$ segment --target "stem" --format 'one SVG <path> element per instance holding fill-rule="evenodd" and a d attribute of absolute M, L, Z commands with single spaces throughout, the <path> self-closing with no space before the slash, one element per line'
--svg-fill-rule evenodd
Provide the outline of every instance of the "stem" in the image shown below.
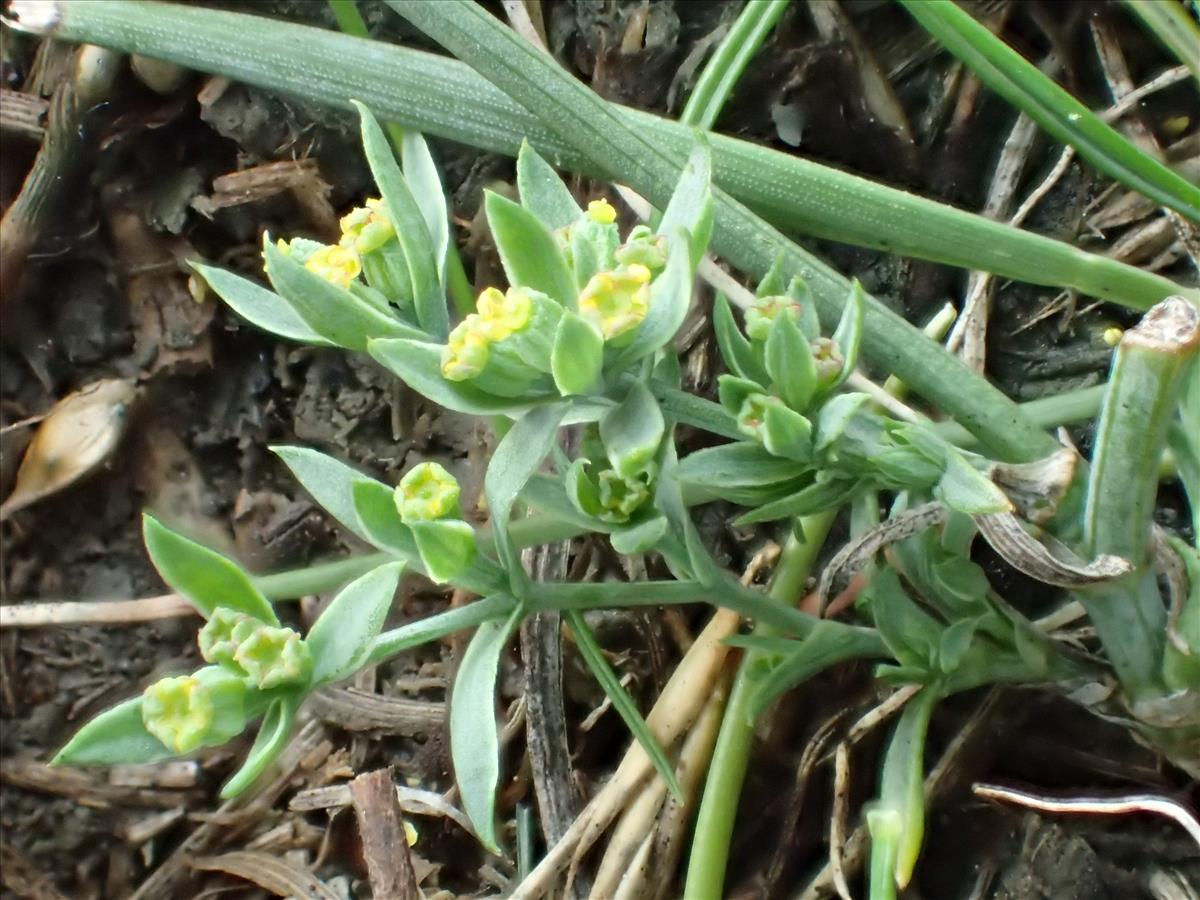
<path fill-rule="evenodd" d="M 680 122 L 708 131 L 712 128 L 721 110 L 744 71 L 788 6 L 788 0 L 747 0 L 746 4 L 726 36 L 701 73 L 680 116 Z"/>
<path fill-rule="evenodd" d="M 1100 411 L 1108 387 L 1107 383 L 1092 386 L 1021 403 L 1017 405 L 1023 418 L 1038 428 L 1049 429 L 1065 424 L 1093 419 Z M 955 421 L 942 421 L 932 424 L 933 429 L 942 437 L 958 446 L 969 447 L 978 443 L 973 435 Z"/>
<path fill-rule="evenodd" d="M 754 723 L 748 712 L 755 685 L 749 675 L 758 654 L 748 651 L 743 658 L 735 677 L 713 754 L 698 815 L 688 866 L 684 897 L 696 900 L 724 896 L 724 883 L 731 838 L 754 735 Z M 832 511 L 804 518 L 801 523 L 805 541 L 798 540 L 793 532 L 788 538 L 767 592 L 769 597 L 777 602 L 791 604 L 799 598 L 836 513 Z M 762 623 L 755 630 L 755 634 L 770 634 L 774 629 Z"/>
<path fill-rule="evenodd" d="M 1126 332 L 1117 351 L 1095 441 L 1084 521 L 1084 548 L 1088 555 L 1111 554 L 1127 559 L 1135 568 L 1127 577 L 1080 594 L 1108 657 L 1130 699 L 1136 700 L 1163 694 L 1160 672 L 1166 615 L 1148 555 L 1160 460 L 1175 413 L 1177 398 L 1190 362 L 1200 350 L 1200 311 L 1182 298 L 1170 298 L 1153 308 L 1135 328 Z"/>
<path fill-rule="evenodd" d="M 515 156 L 524 137 L 558 166 L 586 175 L 605 176 L 592 161 L 530 113 L 457 60 L 273 19 L 177 4 L 100 0 L 51 7 L 41 21 L 18 0 L 9 9 L 27 27 L 67 40 L 92 43 L 170 60 L 184 66 L 348 110 L 350 97 L 360 99 L 386 120 L 467 145 Z M 992 273 L 1037 284 L 1067 287 L 1140 310 L 1181 289 L 1165 278 L 952 207 L 749 142 L 712 133 L 715 182 L 786 230 Z M 694 139 L 688 127 L 627 108 L 614 107 L 622 120 L 673 154 L 685 156 Z"/>

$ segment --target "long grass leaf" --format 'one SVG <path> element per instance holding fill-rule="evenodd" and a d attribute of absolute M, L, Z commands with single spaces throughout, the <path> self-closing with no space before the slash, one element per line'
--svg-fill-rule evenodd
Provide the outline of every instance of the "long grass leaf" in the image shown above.
<path fill-rule="evenodd" d="M 129 0 L 93 0 L 56 9 L 56 17 L 33 30 L 52 30 L 56 37 L 160 57 L 193 68 L 346 110 L 355 96 L 388 120 L 428 134 L 516 157 L 524 137 L 553 164 L 577 173 L 610 177 L 573 146 L 462 63 L 428 53 L 273 19 L 207 8 Z M 711 134 L 715 183 L 775 224 L 790 231 L 982 271 L 1035 284 L 1069 288 L 1143 310 L 1180 289 L 1169 280 L 1101 256 L 833 168 L 730 137 Z M 693 137 L 686 126 L 635 110 L 613 106 L 621 120 L 670 153 L 686 154 Z"/>
<path fill-rule="evenodd" d="M 987 85 L 1026 114 L 1057 139 L 1075 147 L 1079 155 L 1116 180 L 1195 221 L 1200 221 L 1200 189 L 1140 150 L 951 0 L 901 0 L 908 12 L 944 47 L 961 60 Z"/>

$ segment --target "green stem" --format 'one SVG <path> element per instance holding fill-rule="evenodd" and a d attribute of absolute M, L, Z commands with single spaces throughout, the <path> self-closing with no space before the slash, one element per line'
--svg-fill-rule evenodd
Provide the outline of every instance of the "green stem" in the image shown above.
<path fill-rule="evenodd" d="M 387 553 L 371 553 L 346 559 L 258 577 L 254 579 L 256 585 L 268 599 L 273 601 L 293 599 L 303 596 L 325 592 L 335 589 L 380 565 L 393 561 L 392 555 Z"/>
<path fill-rule="evenodd" d="M 1099 413 L 1108 388 L 1108 384 L 1100 384 L 1018 404 L 1022 417 L 1036 427 L 1043 429 L 1051 429 L 1060 425 L 1093 419 Z M 958 446 L 969 447 L 977 443 L 973 435 L 956 422 L 947 420 L 935 423 L 931 426 L 942 437 Z"/>
<path fill-rule="evenodd" d="M 184 66 L 348 110 L 350 97 L 363 101 L 382 117 L 410 128 L 486 150 L 516 156 L 523 138 L 559 166 L 588 176 L 606 176 L 587 156 L 458 60 L 278 20 L 185 5 L 114 0 L 92 0 L 56 7 L 57 20 L 46 25 L 58 37 L 166 59 Z M 712 133 L 715 182 L 779 226 L 791 231 L 983 271 L 1036 284 L 1066 287 L 1143 310 L 1180 288 L 1169 280 L 1050 239 L 749 142 Z M 675 156 L 685 157 L 694 139 L 690 128 L 652 115 L 614 106 L 621 120 Z"/>
<path fill-rule="evenodd" d="M 739 666 L 727 703 L 706 781 L 689 858 L 684 897 L 693 900 L 707 900 L 724 895 L 724 883 L 731 838 L 754 735 L 754 724 L 749 712 L 755 685 L 749 676 L 757 654 L 748 650 Z M 776 602 L 792 604 L 800 597 L 836 513 L 831 511 L 803 519 L 801 524 L 805 540 L 801 540 L 790 534 L 768 588 L 768 596 Z M 769 634 L 773 629 L 761 624 L 755 630 L 755 634 Z"/>
<path fill-rule="evenodd" d="M 721 110 L 744 71 L 788 6 L 788 0 L 747 0 L 743 10 L 701 73 L 680 116 L 680 122 L 707 131 L 712 128 Z"/>
<path fill-rule="evenodd" d="M 1181 298 L 1171 298 L 1152 309 L 1135 328 L 1126 332 L 1116 353 L 1108 391 L 1097 427 L 1084 520 L 1084 550 L 1091 556 L 1108 553 L 1128 560 L 1135 569 L 1126 577 L 1079 594 L 1125 692 L 1135 701 L 1163 694 L 1160 673 L 1166 615 L 1148 554 L 1161 457 L 1175 413 L 1182 380 L 1200 348 L 1200 311 Z"/>

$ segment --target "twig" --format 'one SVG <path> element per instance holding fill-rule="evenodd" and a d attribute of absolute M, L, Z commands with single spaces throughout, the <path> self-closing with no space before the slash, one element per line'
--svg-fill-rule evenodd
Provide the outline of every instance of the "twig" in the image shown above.
<path fill-rule="evenodd" d="M 385 768 L 360 775 L 351 781 L 349 787 L 374 900 L 421 900 L 422 895 L 414 871 L 406 837 L 403 818 L 394 787 L 390 769 Z"/>
<path fill-rule="evenodd" d="M 111 601 L 59 601 L 0 606 L 0 628 L 30 628 L 67 625 L 129 623 L 151 621 L 199 614 L 195 608 L 178 594 L 173 593 L 147 598 Z"/>
<path fill-rule="evenodd" d="M 1200 848 L 1200 822 L 1188 808 L 1179 802 L 1170 798 L 1152 794 L 1135 794 L 1112 797 L 1089 795 L 1055 798 L 994 784 L 976 783 L 971 788 L 976 796 L 1026 807 L 1046 812 L 1074 814 L 1121 815 L 1132 813 L 1152 813 L 1168 817 L 1181 825 Z"/>

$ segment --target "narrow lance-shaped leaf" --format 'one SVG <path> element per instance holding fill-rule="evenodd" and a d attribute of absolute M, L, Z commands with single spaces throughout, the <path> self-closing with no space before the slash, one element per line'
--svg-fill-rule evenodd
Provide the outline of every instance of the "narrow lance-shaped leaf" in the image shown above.
<path fill-rule="evenodd" d="M 389 212 L 409 270 L 418 322 L 424 330 L 436 337 L 444 339 L 449 331 L 449 320 L 445 297 L 438 276 L 439 267 L 436 260 L 433 242 L 422 210 L 413 195 L 381 127 L 369 109 L 361 103 L 352 101 L 360 114 L 363 145 L 368 164 Z"/>
<path fill-rule="evenodd" d="M 451 755 L 464 809 L 483 845 L 493 853 L 500 853 L 495 830 L 495 797 L 499 776 L 499 742 L 495 711 L 496 682 L 500 656 L 521 618 L 521 610 L 517 607 L 505 622 L 489 621 L 479 625 L 466 650 L 456 676 L 450 703 Z"/>
<path fill-rule="evenodd" d="M 624 478 L 632 479 L 645 472 L 656 456 L 666 428 L 663 416 L 657 402 L 647 387 L 642 382 L 635 382 L 619 405 L 608 412 L 600 419 L 599 428 L 601 439 L 614 469 Z"/>
<path fill-rule="evenodd" d="M 620 716 L 648 756 L 670 791 L 679 802 L 683 802 L 684 798 L 671 761 L 641 715 L 635 704 L 608 663 L 600 646 L 580 612 L 576 610 L 567 610 L 566 616 L 580 653 Z"/>
<path fill-rule="evenodd" d="M 509 520 L 516 498 L 552 448 L 558 427 L 567 409 L 566 404 L 555 404 L 534 409 L 517 421 L 501 441 L 494 452 L 485 477 L 485 491 L 499 557 L 520 597 L 526 578 L 517 550 L 508 533 Z"/>
<path fill-rule="evenodd" d="M 843 359 L 843 368 L 835 381 L 826 388 L 826 394 L 832 393 L 846 381 L 857 366 L 861 346 L 865 301 L 860 283 L 855 279 L 852 283 L 848 299 L 841 318 L 832 338 Z"/>
<path fill-rule="evenodd" d="M 548 228 L 530 211 L 498 194 L 488 191 L 485 196 L 485 206 L 489 226 L 508 279 L 512 285 L 531 288 L 546 294 L 568 309 L 575 309 L 577 297 L 577 287 L 555 239 Z"/>
<path fill-rule="evenodd" d="M 412 130 L 405 130 L 401 144 L 401 154 L 404 177 L 423 216 L 430 236 L 439 282 L 443 287 L 446 283 L 445 272 L 449 239 L 449 216 L 444 190 L 436 164 L 422 135 Z"/>
<path fill-rule="evenodd" d="M 517 158 L 517 183 L 522 205 L 551 229 L 565 228 L 575 223 L 583 213 L 569 190 L 554 170 L 533 148 L 528 141 L 522 141 Z"/>
<path fill-rule="evenodd" d="M 286 300 L 277 294 L 237 274 L 198 262 L 191 262 L 191 266 L 220 298 L 241 317 L 257 327 L 287 339 L 317 345 L 328 346 L 330 342 L 317 333 L 296 311 Z"/>
<path fill-rule="evenodd" d="M 934 688 L 926 687 L 909 700 L 894 731 L 885 756 L 881 778 L 879 810 L 898 816 L 899 834 L 888 834 L 883 840 L 894 845 L 884 850 L 885 855 L 895 860 L 895 869 L 887 874 L 902 890 L 910 881 L 923 840 L 925 815 L 923 791 L 924 777 L 924 751 L 930 715 L 939 695 Z M 881 840 L 872 828 L 873 843 Z M 878 888 L 872 883 L 872 897 Z M 872 865 L 872 879 L 877 876 Z M 872 856 L 878 851 L 873 846 Z"/>
<path fill-rule="evenodd" d="M 1083 158 L 1121 183 L 1197 222 L 1200 218 L 1200 189 L 1138 148 L 984 26 L 950 0 L 901 0 L 908 12 L 948 50 L 965 63 L 983 82 L 1035 121 L 1052 136 L 1075 147 Z"/>
<path fill-rule="evenodd" d="M 221 789 L 220 796 L 224 799 L 235 797 L 250 787 L 275 760 L 286 746 L 294 727 L 296 713 L 302 700 L 300 695 L 285 695 L 275 700 L 265 714 L 255 741 L 242 766 Z"/>
<path fill-rule="evenodd" d="M 551 359 L 552 374 L 557 388 L 564 395 L 585 394 L 594 386 L 601 374 L 603 362 L 604 339 L 601 333 L 592 323 L 570 310 L 565 308 L 558 324 Z"/>
<path fill-rule="evenodd" d="M 142 698 L 139 696 L 125 701 L 101 713 L 86 723 L 54 757 L 51 764 L 80 766 L 94 765 L 140 764 L 159 761 L 176 755 L 145 729 L 142 714 Z"/>
<path fill-rule="evenodd" d="M 279 624 L 271 604 L 254 585 L 246 572 L 230 559 L 165 527 L 148 513 L 143 515 L 143 537 L 151 561 L 167 584 L 190 601 L 207 620 L 218 606 L 244 613 L 272 625 Z"/>
<path fill-rule="evenodd" d="M 689 236 L 690 257 L 693 268 L 698 265 L 707 249 L 713 226 L 713 201 L 711 189 L 711 151 L 705 137 L 699 132 L 695 132 L 698 141 L 690 153 L 658 228 L 658 233 L 672 237 L 678 229 L 683 229 Z"/>
<path fill-rule="evenodd" d="M 366 662 L 373 642 L 380 632 L 392 602 L 403 567 L 401 562 L 381 566 L 355 580 L 340 592 L 313 625 L 305 639 L 312 653 L 314 663 L 312 677 L 313 686 L 338 681 L 351 675 Z"/>
<path fill-rule="evenodd" d="M 774 318 L 764 347 L 766 368 L 784 401 L 793 409 L 802 413 L 806 411 L 815 393 L 818 382 L 818 372 L 810 345 L 791 315 L 782 312 Z"/>
<path fill-rule="evenodd" d="M 370 338 L 422 337 L 421 332 L 380 310 L 346 290 L 311 272 L 264 236 L 264 254 L 269 278 L 278 292 L 313 330 L 330 343 L 352 350 L 364 351 Z"/>
<path fill-rule="evenodd" d="M 749 341 L 737 326 L 728 300 L 724 293 L 718 292 L 714 301 L 713 314 L 713 326 L 722 357 L 730 371 L 739 377 L 765 385 L 769 383 L 770 377 L 755 354 Z"/>
<path fill-rule="evenodd" d="M 370 535 L 360 522 L 355 508 L 354 489 L 357 482 L 364 481 L 371 482 L 390 492 L 386 486 L 333 457 L 310 448 L 294 446 L 272 446 L 271 450 L 285 463 L 293 475 L 320 506 L 351 532 L 369 543 L 374 543 Z"/>

